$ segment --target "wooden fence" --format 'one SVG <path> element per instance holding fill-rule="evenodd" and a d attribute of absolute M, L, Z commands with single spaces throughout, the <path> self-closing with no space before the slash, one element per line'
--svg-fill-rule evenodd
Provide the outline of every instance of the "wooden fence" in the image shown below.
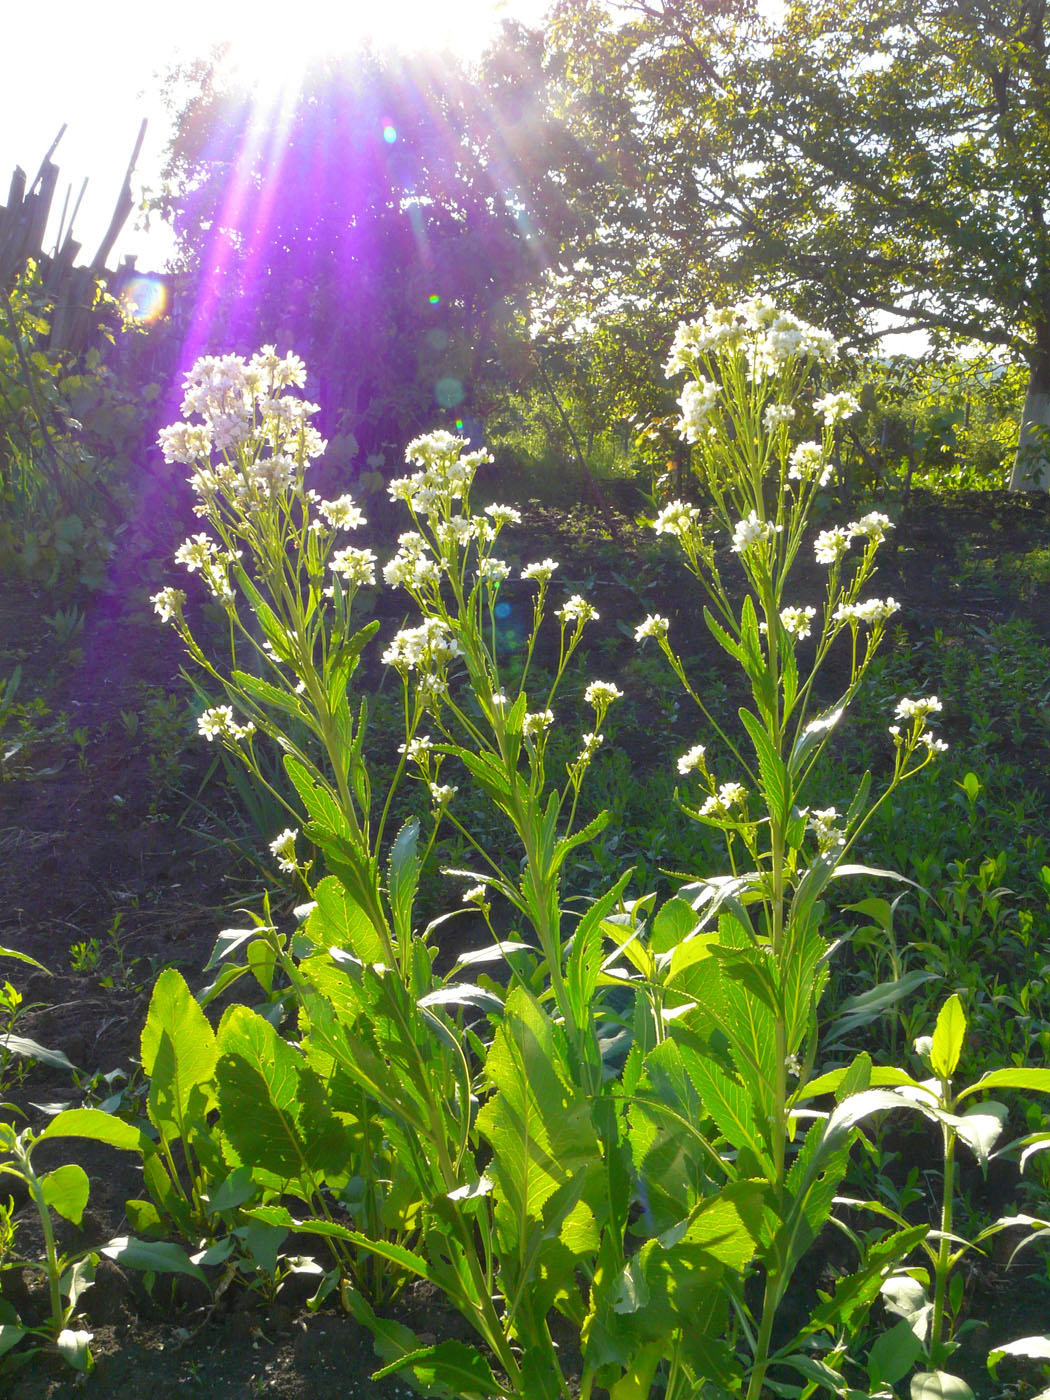
<path fill-rule="evenodd" d="M 106 267 L 114 245 L 134 207 L 130 181 L 143 144 L 147 122 L 143 120 L 107 230 L 90 264 L 76 264 L 82 246 L 74 237 L 73 225 L 86 187 L 86 180 L 70 213 L 70 190 L 66 194 L 58 233 L 51 253 L 44 252 L 44 240 L 58 183 L 59 168 L 51 159 L 66 129 L 64 124 L 44 158 L 33 182 L 27 185 L 26 173 L 18 166 L 12 175 L 7 204 L 0 206 L 0 293 L 8 291 L 29 260 L 36 262 L 52 312 L 49 349 L 83 351 L 98 323 L 91 311 L 98 280 L 114 288 L 134 270 L 134 256 L 125 258 L 116 272 Z"/>

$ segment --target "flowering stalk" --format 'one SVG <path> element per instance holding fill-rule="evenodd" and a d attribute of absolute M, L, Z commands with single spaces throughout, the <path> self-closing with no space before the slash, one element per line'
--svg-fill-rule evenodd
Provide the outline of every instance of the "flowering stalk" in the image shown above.
<path fill-rule="evenodd" d="M 812 812 L 802 804 L 814 766 L 857 690 L 898 605 L 893 599 L 862 598 L 891 521 L 874 511 L 845 526 L 821 530 L 813 541 L 815 559 L 829 569 L 823 609 L 793 604 L 788 593 L 790 573 L 806 538 L 818 494 L 830 482 L 836 425 L 858 409 L 848 392 L 812 397 L 816 376 L 835 363 L 839 350 L 830 336 L 758 298 L 740 307 L 716 310 L 678 329 L 667 365 L 667 373 L 690 376 L 680 399 L 679 434 L 695 447 L 695 468 L 712 502 L 713 527 L 727 538 L 746 579 L 747 593 L 739 611 L 732 606 L 716 560 L 714 542 L 696 507 L 677 500 L 665 505 L 653 523 L 656 532 L 674 536 L 714 607 L 704 614 L 713 638 L 746 671 L 754 706 L 739 712 L 752 757 L 714 725 L 672 645 L 666 619 L 651 616 L 637 629 L 637 640 L 654 639 L 706 720 L 741 766 L 743 781 L 725 781 L 711 769 L 704 744 L 696 744 L 679 761 L 679 773 L 706 794 L 700 803 L 681 801 L 693 819 L 723 830 L 736 882 L 734 917 L 769 963 L 761 976 L 773 1014 L 773 1082 L 768 1092 L 769 1185 L 774 1209 L 783 1223 L 793 1218 L 786 1148 L 795 1131 L 790 1103 L 805 1084 L 815 1055 L 816 1004 L 824 981 L 817 966 L 819 895 L 876 809 L 902 781 L 920 769 L 944 745 L 926 729 L 927 717 L 941 708 L 936 698 L 902 702 L 896 717 L 911 723 L 890 729 L 896 749 L 893 775 L 878 802 L 866 806 L 867 777 L 845 818 L 832 807 Z M 748 1400 L 758 1400 L 766 1380 L 775 1317 L 797 1262 L 794 1238 L 782 1228 L 761 1249 L 766 1298 L 754 1333 Z M 815 683 L 833 643 L 847 632 L 852 655 L 848 683 L 833 705 L 814 711 Z M 720 907 L 709 881 L 684 888 L 698 910 Z M 807 959 L 802 995 L 810 1010 L 798 1015 L 798 959 Z M 748 852 L 752 869 L 738 872 L 733 851 L 738 842 Z M 800 651 L 810 642 L 809 671 L 800 668 Z M 799 1075 L 799 1086 L 792 1092 L 788 1076 Z"/>

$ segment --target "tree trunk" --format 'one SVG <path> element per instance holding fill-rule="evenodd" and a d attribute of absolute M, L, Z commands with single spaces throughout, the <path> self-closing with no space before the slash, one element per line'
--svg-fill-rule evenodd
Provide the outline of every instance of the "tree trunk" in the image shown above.
<path fill-rule="evenodd" d="M 1030 375 L 1021 420 L 1018 446 L 1010 482 L 1010 489 L 1020 491 L 1050 491 L 1050 353 L 1043 352 L 1036 355 L 1030 363 Z"/>

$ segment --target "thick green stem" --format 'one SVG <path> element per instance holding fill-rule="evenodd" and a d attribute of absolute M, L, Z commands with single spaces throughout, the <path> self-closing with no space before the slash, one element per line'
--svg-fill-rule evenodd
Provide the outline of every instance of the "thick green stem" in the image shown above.
<path fill-rule="evenodd" d="M 936 1279 L 930 1334 L 929 1357 L 931 1367 L 937 1370 L 947 1357 L 948 1351 L 944 1335 L 948 1284 L 951 1267 L 951 1241 L 953 1217 L 955 1130 L 947 1124 L 942 1124 L 942 1136 L 944 1147 L 943 1193 L 941 1211 L 940 1239 L 935 1267 Z M 950 1087 L 947 1081 L 942 1081 L 942 1098 L 946 1104 L 951 1104 Z"/>

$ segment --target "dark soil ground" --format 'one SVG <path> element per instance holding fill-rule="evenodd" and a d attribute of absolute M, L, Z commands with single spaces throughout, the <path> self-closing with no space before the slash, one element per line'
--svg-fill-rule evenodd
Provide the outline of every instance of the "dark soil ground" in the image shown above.
<path fill-rule="evenodd" d="M 1 754 L 21 727 L 31 740 L 0 767 L 0 944 L 27 952 L 51 970 L 50 977 L 7 961 L 0 970 L 25 996 L 17 1031 L 66 1054 L 79 1074 L 30 1065 L 21 1080 L 9 1065 L 4 1092 L 38 1126 L 53 1105 L 100 1101 L 112 1090 L 98 1078 L 115 1070 L 134 1079 L 139 1039 L 154 975 L 172 963 L 197 987 L 217 933 L 245 902 L 257 908 L 264 874 L 225 834 L 230 802 L 213 779 L 190 807 L 213 755 L 192 739 L 185 717 L 179 639 L 154 621 L 142 587 L 79 600 L 85 614 L 81 632 L 64 644 L 45 620 L 66 603 L 17 581 L 0 578 L 0 681 L 21 665 L 17 703 L 42 697 L 52 714 L 10 718 L 0 732 Z M 271 1305 L 231 1289 L 216 1301 L 159 1281 L 150 1295 L 139 1277 L 105 1263 L 83 1301 L 83 1324 L 94 1332 L 95 1370 L 81 1379 L 43 1355 L 0 1386 L 21 1400 L 55 1400 L 74 1395 L 132 1400 L 180 1395 L 226 1400 L 263 1396 L 283 1400 L 406 1396 L 405 1382 L 369 1380 L 375 1362 L 370 1339 L 331 1302 L 312 1315 L 291 1289 Z M 1050 499 L 970 492 L 953 498 L 919 496 L 897 513 L 898 528 L 880 569 L 878 593 L 896 595 L 912 630 L 976 626 L 1022 615 L 1050 642 Z M 637 563 L 631 521 L 618 514 L 621 538 L 612 542 L 599 518 L 535 510 L 528 521 L 530 559 L 550 552 L 563 560 L 563 573 L 586 579 L 612 628 L 656 610 L 686 618 L 697 603 L 676 568 L 661 574 Z M 127 1232 L 123 1202 L 142 1191 L 134 1169 L 120 1154 L 101 1149 L 73 1153 L 90 1172 L 92 1194 L 80 1239 L 88 1247 Z M 1045 1330 L 1050 1294 L 1033 1288 L 1033 1276 L 986 1262 L 972 1276 L 976 1316 L 1007 1315 L 1010 1337 Z M 1 1291 L 21 1308 L 34 1306 L 29 1274 L 4 1273 Z M 422 1331 L 441 1332 L 443 1316 L 422 1297 L 405 1302 Z M 31 1217 L 17 1197 L 20 1253 L 35 1247 Z M 983 1388 L 986 1395 L 1030 1396 L 1039 1386 L 1024 1382 Z M 1013 578 L 998 563 L 1006 559 L 1031 562 Z M 664 736 L 655 732 L 638 740 L 659 747 Z M 1047 773 L 1032 771 L 1030 780 L 1045 788 Z M 640 598 L 635 587 L 644 573 L 650 585 Z"/>

